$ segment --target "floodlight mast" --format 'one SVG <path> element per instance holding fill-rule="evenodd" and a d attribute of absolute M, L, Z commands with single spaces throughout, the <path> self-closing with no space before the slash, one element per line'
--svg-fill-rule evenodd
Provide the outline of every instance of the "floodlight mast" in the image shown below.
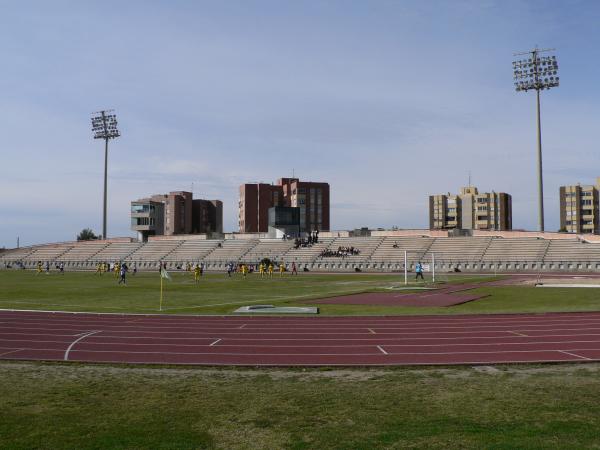
<path fill-rule="evenodd" d="M 92 113 L 92 130 L 94 134 L 94 139 L 105 139 L 104 176 L 103 211 L 103 225 L 102 238 L 107 240 L 107 173 L 108 151 L 108 142 L 110 139 L 114 139 L 120 136 L 117 126 L 116 114 L 107 114 L 114 110 L 103 110 L 98 112 Z"/>
<path fill-rule="evenodd" d="M 543 179 L 542 166 L 541 121 L 540 114 L 540 91 L 544 89 L 548 89 L 559 86 L 559 77 L 557 76 L 558 64 L 555 56 L 540 56 L 540 53 L 544 53 L 556 50 L 554 49 L 540 49 L 536 48 L 526 52 L 516 53 L 512 56 L 528 55 L 530 58 L 513 61 L 514 82 L 516 91 L 527 91 L 532 89 L 536 90 L 537 112 L 537 151 L 538 205 L 538 219 L 539 231 L 544 231 Z"/>

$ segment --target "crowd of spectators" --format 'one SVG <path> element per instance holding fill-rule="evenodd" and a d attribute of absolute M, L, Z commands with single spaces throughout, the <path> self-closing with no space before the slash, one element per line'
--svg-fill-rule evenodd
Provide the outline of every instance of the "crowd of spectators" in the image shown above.
<path fill-rule="evenodd" d="M 313 244 L 317 244 L 319 241 L 319 233 L 320 232 L 316 231 L 311 233 L 305 238 L 299 239 L 301 238 L 296 238 L 294 243 L 294 247 L 295 249 L 307 247 L 311 247 Z"/>
<path fill-rule="evenodd" d="M 337 250 L 327 249 L 321 252 L 320 257 L 340 257 L 355 256 L 360 254 L 360 250 L 352 246 L 350 247 L 346 247 L 340 246 Z"/>

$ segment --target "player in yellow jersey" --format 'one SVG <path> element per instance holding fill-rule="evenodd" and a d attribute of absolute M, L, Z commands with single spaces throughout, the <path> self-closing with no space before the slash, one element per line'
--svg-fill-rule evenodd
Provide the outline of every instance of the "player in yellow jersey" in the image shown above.
<path fill-rule="evenodd" d="M 38 261 L 37 266 L 37 274 L 38 274 L 42 273 L 43 269 L 43 267 L 41 261 Z"/>
<path fill-rule="evenodd" d="M 119 263 L 115 263 L 113 269 L 114 274 L 115 278 L 117 278 L 119 277 L 120 269 L 120 265 Z"/>
<path fill-rule="evenodd" d="M 269 278 L 270 276 L 272 279 L 273 275 L 274 267 L 272 261 L 269 265 L 268 270 L 269 274 Z"/>
<path fill-rule="evenodd" d="M 243 277 L 245 278 L 247 274 L 248 270 L 247 266 L 245 265 L 247 264 L 242 264 L 241 269 Z"/>
<path fill-rule="evenodd" d="M 196 264 L 194 268 L 194 279 L 196 284 L 198 284 L 199 283 L 201 274 L 201 270 L 199 264 Z"/>
<path fill-rule="evenodd" d="M 282 261 L 279 266 L 279 269 L 280 277 L 282 277 L 286 269 L 285 270 L 285 266 Z"/>
<path fill-rule="evenodd" d="M 259 265 L 259 271 L 261 278 L 264 277 L 265 273 L 265 267 L 263 263 L 261 262 Z"/>

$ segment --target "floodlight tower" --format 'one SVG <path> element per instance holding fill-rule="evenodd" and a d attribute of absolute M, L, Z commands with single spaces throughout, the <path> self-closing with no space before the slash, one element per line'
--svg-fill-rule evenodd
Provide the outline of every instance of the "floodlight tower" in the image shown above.
<path fill-rule="evenodd" d="M 94 134 L 94 139 L 105 139 L 104 176 L 103 214 L 103 228 L 102 235 L 103 239 L 107 239 L 107 173 L 108 151 L 108 143 L 110 139 L 114 139 L 120 136 L 117 126 L 116 114 L 109 114 L 114 110 L 105 110 L 93 113 L 91 120 L 92 124 L 92 130 Z"/>
<path fill-rule="evenodd" d="M 552 52 L 556 49 L 538 49 L 537 46 L 533 50 L 514 54 L 514 56 L 528 55 L 529 58 L 513 61 L 514 83 L 517 92 L 532 90 L 536 90 L 537 108 L 537 152 L 538 174 L 538 216 L 539 230 L 544 232 L 543 180 L 542 169 L 541 119 L 540 121 L 540 91 L 546 89 L 559 86 L 558 67 L 556 56 L 540 56 L 540 53 Z"/>

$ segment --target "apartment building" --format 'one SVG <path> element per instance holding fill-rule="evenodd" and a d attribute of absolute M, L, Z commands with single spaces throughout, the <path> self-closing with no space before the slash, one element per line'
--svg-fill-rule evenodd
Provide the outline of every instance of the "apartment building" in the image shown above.
<path fill-rule="evenodd" d="M 215 200 L 193 199 L 192 193 L 185 191 L 175 191 L 167 194 L 159 194 L 131 202 L 131 229 L 138 232 L 139 239 L 145 241 L 151 235 L 171 235 L 186 234 L 223 233 L 223 205 L 221 200 Z"/>
<path fill-rule="evenodd" d="M 240 194 L 238 220 L 240 232 L 267 232 L 269 224 L 268 210 L 272 207 L 298 207 L 300 216 L 300 232 L 319 231 L 330 231 L 330 188 L 328 183 L 301 181 L 297 178 L 281 178 L 273 185 L 258 183 L 244 184 L 240 186 Z"/>
<path fill-rule="evenodd" d="M 599 208 L 599 200 L 600 178 L 596 178 L 596 185 L 579 185 L 561 186 L 559 189 L 560 211 L 560 229 L 570 233 L 597 233 L 600 231 Z"/>
<path fill-rule="evenodd" d="M 512 199 L 511 194 L 491 192 L 480 193 L 476 186 L 462 187 L 459 194 L 445 194 L 433 195 L 429 197 L 429 229 L 460 229 L 483 230 L 512 230 Z"/>

